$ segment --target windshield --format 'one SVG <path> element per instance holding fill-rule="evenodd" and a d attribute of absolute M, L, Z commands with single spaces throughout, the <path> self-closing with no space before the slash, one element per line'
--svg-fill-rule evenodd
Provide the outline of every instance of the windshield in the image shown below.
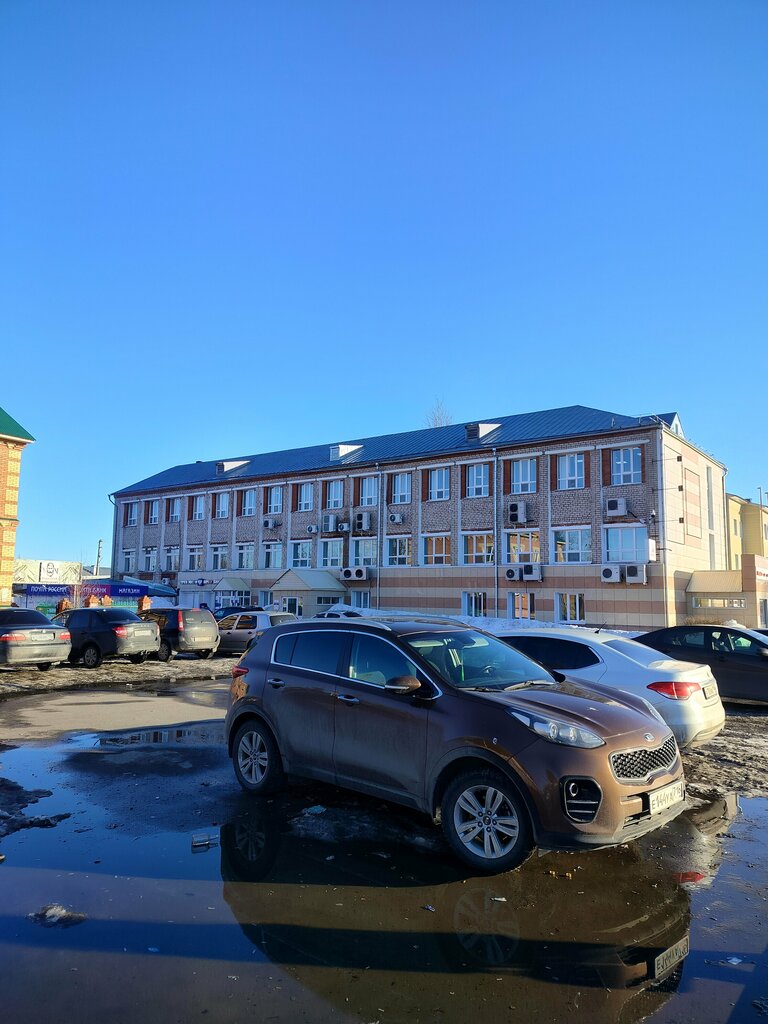
<path fill-rule="evenodd" d="M 641 665 L 648 666 L 661 660 L 659 651 L 652 648 L 647 647 L 643 644 L 629 640 L 617 639 L 606 642 L 605 646 L 613 649 L 628 658 Z"/>
<path fill-rule="evenodd" d="M 533 682 L 551 684 L 555 680 L 544 668 L 496 638 L 471 630 L 422 633 L 402 637 L 406 644 L 436 672 L 443 681 L 458 688 L 488 690 L 501 690 Z"/>

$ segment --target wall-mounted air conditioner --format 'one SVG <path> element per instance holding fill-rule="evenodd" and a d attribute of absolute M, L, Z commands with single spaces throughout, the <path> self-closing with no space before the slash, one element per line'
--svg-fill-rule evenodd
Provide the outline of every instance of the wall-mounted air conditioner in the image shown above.
<path fill-rule="evenodd" d="M 263 519 L 262 524 L 263 528 L 271 530 L 276 528 L 277 523 L 275 519 L 271 517 L 267 517 Z"/>
<path fill-rule="evenodd" d="M 514 566 L 506 569 L 505 574 L 506 579 L 512 581 L 518 581 L 523 579 L 523 566 Z"/>
<path fill-rule="evenodd" d="M 343 580 L 360 581 L 368 580 L 368 567 L 344 567 L 341 571 L 341 577 Z"/>
<path fill-rule="evenodd" d="M 371 528 L 371 512 L 360 512 L 354 514 L 354 529 L 357 531 L 369 531 Z"/>
<path fill-rule="evenodd" d="M 337 516 L 334 514 L 323 514 L 321 522 L 323 533 L 336 532 L 337 528 Z"/>
<path fill-rule="evenodd" d="M 605 583 L 617 583 L 621 582 L 622 576 L 621 567 L 617 565 L 607 564 L 601 566 L 601 580 Z"/>
<path fill-rule="evenodd" d="M 312 524 L 307 527 L 307 533 L 311 534 L 315 534 L 319 532 L 319 528 L 316 524 Z"/>
<path fill-rule="evenodd" d="M 630 564 L 625 567 L 625 579 L 628 584 L 647 584 L 647 569 L 645 564 Z"/>
<path fill-rule="evenodd" d="M 522 566 L 522 580 L 529 580 L 540 581 L 542 578 L 542 569 L 540 563 L 527 563 Z"/>
<path fill-rule="evenodd" d="M 403 515 L 399 513 L 389 513 L 388 519 L 391 524 L 403 524 Z"/>
<path fill-rule="evenodd" d="M 509 508 L 509 521 L 512 523 L 523 523 L 527 522 L 527 509 L 525 501 L 519 501 L 517 502 L 511 502 Z"/>
<path fill-rule="evenodd" d="M 627 503 L 625 498 L 611 498 L 606 500 L 605 507 L 605 517 L 627 516 Z"/>
<path fill-rule="evenodd" d="M 336 526 L 337 532 L 345 533 L 350 532 L 350 524 L 347 522 L 339 522 Z"/>

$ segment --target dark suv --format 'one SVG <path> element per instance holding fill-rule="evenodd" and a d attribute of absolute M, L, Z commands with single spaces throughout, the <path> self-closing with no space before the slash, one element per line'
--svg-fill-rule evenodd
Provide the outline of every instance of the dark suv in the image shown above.
<path fill-rule="evenodd" d="M 62 612 L 52 620 L 54 624 L 66 626 L 71 636 L 71 651 L 69 658 L 70 664 L 76 664 L 81 660 L 86 668 L 97 668 L 104 658 L 127 656 L 131 662 L 139 664 L 145 661 L 150 654 L 158 652 L 160 638 L 156 623 L 143 621 L 132 611 L 122 608 L 93 607 L 73 609 Z"/>
<path fill-rule="evenodd" d="M 685 786 L 680 758 L 672 733 L 643 699 L 594 686 L 589 689 L 557 680 L 537 664 L 494 637 L 471 627 L 424 620 L 376 620 L 366 619 L 294 621 L 262 633 L 234 668 L 225 732 L 236 776 L 245 791 L 265 795 L 278 789 L 287 773 L 318 779 L 417 808 L 440 821 L 452 851 L 477 870 L 502 871 L 520 864 L 536 844 L 543 848 L 598 847 L 624 843 L 674 818 L 684 807 Z"/>
<path fill-rule="evenodd" d="M 213 615 L 209 610 L 197 608 L 173 608 L 149 609 L 139 613 L 139 617 L 146 622 L 156 622 L 160 632 L 160 644 L 156 656 L 161 662 L 167 662 L 175 651 L 182 653 L 192 652 L 205 659 L 213 657 L 220 643 L 218 625 Z"/>

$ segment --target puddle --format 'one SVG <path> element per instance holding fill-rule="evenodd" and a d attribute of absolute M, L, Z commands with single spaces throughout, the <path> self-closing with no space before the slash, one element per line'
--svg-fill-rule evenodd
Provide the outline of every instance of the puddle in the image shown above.
<path fill-rule="evenodd" d="M 700 801 L 665 828 L 621 849 L 531 858 L 517 873 L 472 878 L 447 852 L 437 831 L 421 816 L 327 787 L 295 785 L 274 801 L 250 800 L 239 793 L 221 743 L 221 720 L 110 732 L 78 734 L 55 746 L 19 747 L 0 753 L 0 775 L 25 789 L 52 792 L 20 810 L 30 815 L 70 814 L 49 829 L 28 828 L 0 839 L 0 954 L 3 967 L 3 1018 L 18 1024 L 35 1021 L 300 1020 L 311 1022 L 462 1022 L 477 1016 L 499 1021 L 554 1022 L 708 1021 L 760 1021 L 754 1001 L 767 998 L 768 800 L 729 795 Z M 61 908 L 72 915 L 68 928 L 52 920 Z"/>

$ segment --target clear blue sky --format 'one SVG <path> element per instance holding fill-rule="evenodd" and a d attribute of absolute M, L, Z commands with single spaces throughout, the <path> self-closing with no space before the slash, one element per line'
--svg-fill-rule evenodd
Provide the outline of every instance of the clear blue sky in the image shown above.
<path fill-rule="evenodd" d="M 331 0 L 4 1 L 0 7 L 0 404 L 39 440 L 24 452 L 17 556 L 93 560 L 99 536 L 109 552 L 112 521 L 108 493 L 172 465 L 420 427 L 437 397 L 457 421 L 577 403 L 631 415 L 677 410 L 689 438 L 730 466 L 729 488 L 757 500 L 757 486 L 768 488 L 766 444 L 768 261 L 768 5 L 762 0 L 602 2 Z"/>

